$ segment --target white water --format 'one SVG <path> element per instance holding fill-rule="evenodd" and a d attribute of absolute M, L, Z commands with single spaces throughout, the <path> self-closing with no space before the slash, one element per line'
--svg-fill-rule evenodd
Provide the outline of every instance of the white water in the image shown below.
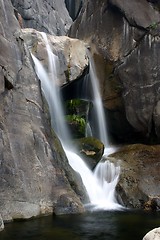
<path fill-rule="evenodd" d="M 36 73 L 39 78 L 41 82 L 41 87 L 45 97 L 48 103 L 51 117 L 51 120 L 52 126 L 62 142 L 67 142 L 69 138 L 70 140 L 70 135 L 68 130 L 65 125 L 64 114 L 58 84 L 57 74 L 58 62 L 58 57 L 54 54 L 52 53 L 46 36 L 43 32 L 42 35 L 46 43 L 46 47 L 48 55 L 49 63 L 49 73 L 46 71 L 41 63 L 37 58 L 32 55 L 33 61 L 34 59 Z"/>
<path fill-rule="evenodd" d="M 105 146 L 107 146 L 109 145 L 109 141 L 107 135 L 107 131 L 106 127 L 105 118 L 102 101 L 101 99 L 100 90 L 99 82 L 96 74 L 94 62 L 90 55 L 90 75 L 93 92 L 93 98 L 94 98 L 93 102 L 93 106 L 95 110 L 97 122 L 98 132 L 98 138 L 103 142 Z"/>
<path fill-rule="evenodd" d="M 115 188 L 117 184 L 120 171 L 120 167 L 115 165 L 109 161 L 101 162 L 96 167 L 94 172 L 92 172 L 81 158 L 75 153 L 71 151 L 67 150 L 65 151 L 69 161 L 69 163 L 75 171 L 79 173 L 85 186 L 90 200 L 90 204 L 86 204 L 93 210 L 103 209 L 104 210 L 115 210 L 122 209 L 121 205 L 117 203 L 117 201 L 115 197 Z"/>
<path fill-rule="evenodd" d="M 94 209 L 118 209 L 122 207 L 116 202 L 115 195 L 115 187 L 117 183 L 120 169 L 119 167 L 112 164 L 107 161 L 103 163 L 101 161 L 97 166 L 94 173 L 92 172 L 84 162 L 76 153 L 71 151 L 66 147 L 66 143 L 70 138 L 64 119 L 64 117 L 61 100 L 59 93 L 59 89 L 57 83 L 57 75 L 55 70 L 56 66 L 55 62 L 59 59 L 55 56 L 52 52 L 47 39 L 46 35 L 42 34 L 46 44 L 46 48 L 48 53 L 49 65 L 49 70 L 51 73 L 49 75 L 42 65 L 39 60 L 32 55 L 35 64 L 35 68 L 37 75 L 41 81 L 41 86 L 49 106 L 53 126 L 57 133 L 61 141 L 67 156 L 69 163 L 73 169 L 79 173 L 85 186 L 90 200 L 90 204 L 92 205 Z"/>

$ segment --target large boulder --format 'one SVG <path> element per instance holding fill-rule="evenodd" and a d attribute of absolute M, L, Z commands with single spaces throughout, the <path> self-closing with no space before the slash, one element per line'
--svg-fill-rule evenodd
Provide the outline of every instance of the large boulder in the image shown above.
<path fill-rule="evenodd" d="M 120 198 L 126 207 L 137 208 L 141 208 L 147 210 L 160 210 L 160 191 L 159 187 L 160 177 L 159 173 L 160 171 L 160 149 L 159 145 L 157 146 L 151 146 L 139 144 L 133 144 L 135 145 L 130 145 L 122 147 L 114 153 L 110 155 L 110 160 L 119 164 L 121 168 L 121 171 L 118 185 L 117 186 L 117 191 Z"/>
<path fill-rule="evenodd" d="M 85 0 L 81 13 L 72 26 L 69 32 L 69 36 L 83 39 L 89 45 L 96 64 L 98 77 L 100 82 L 102 98 L 108 114 L 110 130 L 116 138 L 123 139 L 129 139 L 134 134 L 143 139 L 150 141 L 160 142 L 160 127 L 159 123 L 160 113 L 159 109 L 160 103 L 159 91 L 160 85 L 160 69 L 159 65 L 160 57 L 159 51 L 160 39 L 159 30 L 160 14 L 157 7 L 153 8 L 152 4 L 144 0 L 138 0 L 134 1 L 130 0 L 125 1 L 121 0 L 111 0 L 106 1 L 102 0 L 100 5 L 99 1 Z"/>
<path fill-rule="evenodd" d="M 160 238 L 160 228 L 156 228 L 154 229 L 149 232 L 144 236 L 143 240 L 159 240 Z"/>
<path fill-rule="evenodd" d="M 3 220 L 10 220 L 20 218 L 28 218 L 43 214 L 54 213 L 68 213 L 83 212 L 84 210 L 80 197 L 74 191 L 82 192 L 78 188 L 79 182 L 79 178 L 73 171 L 69 165 L 66 156 L 58 139 L 51 128 L 49 116 L 45 109 L 40 88 L 39 82 L 34 71 L 33 64 L 29 51 L 22 38 L 22 33 L 20 29 L 19 24 L 14 15 L 14 10 L 10 1 L 0 1 L 0 27 L 1 31 L 0 40 L 0 130 L 0 212 Z"/>
<path fill-rule="evenodd" d="M 11 0 L 12 3 L 15 8 L 16 15 L 19 20 L 21 27 L 26 28 L 33 28 L 39 30 L 37 31 L 41 31 L 49 33 L 53 35 L 65 35 L 72 23 L 72 19 L 70 17 L 66 8 L 66 6 L 64 0 L 58 0 L 52 1 L 50 0 L 46 1 L 40 0 L 36 0 L 32 1 L 28 0 L 22 1 L 24 0 Z"/>
<path fill-rule="evenodd" d="M 48 41 L 52 50 L 53 53 L 57 56 L 58 56 L 59 62 L 59 67 L 57 67 L 57 72 L 60 85 L 61 86 L 75 80 L 82 75 L 84 71 L 88 64 L 88 58 L 86 52 L 86 47 L 83 41 L 81 41 L 77 39 L 70 38 L 66 36 L 54 36 L 47 34 Z M 48 66 L 48 57 L 46 49 L 46 43 L 41 33 L 33 29 L 22 29 L 23 33 L 22 37 L 32 53 L 35 56 L 39 59 L 45 68 L 45 69 L 49 71 Z"/>

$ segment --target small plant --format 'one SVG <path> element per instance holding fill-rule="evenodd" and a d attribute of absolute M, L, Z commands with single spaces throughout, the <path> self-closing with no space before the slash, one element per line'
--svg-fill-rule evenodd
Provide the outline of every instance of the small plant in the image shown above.
<path fill-rule="evenodd" d="M 77 112 L 77 109 L 76 108 L 80 106 L 82 101 L 79 99 L 70 99 L 72 100 L 68 100 L 66 104 L 66 106 L 69 112 L 73 113 Z"/>
<path fill-rule="evenodd" d="M 70 126 L 75 126 L 75 127 L 77 130 L 77 135 L 83 136 L 85 132 L 85 128 L 86 122 L 84 118 L 74 114 L 72 115 L 66 115 L 66 120 Z"/>
<path fill-rule="evenodd" d="M 85 135 L 86 117 L 87 110 L 88 108 L 88 104 L 86 101 L 79 99 L 70 99 L 72 100 L 67 100 L 65 106 L 66 117 L 65 117 L 71 132 L 74 137 L 74 138 L 78 138 L 86 136 Z"/>
<path fill-rule="evenodd" d="M 157 22 L 153 22 L 153 23 L 149 25 L 149 29 L 154 30 L 158 27 L 158 23 Z"/>

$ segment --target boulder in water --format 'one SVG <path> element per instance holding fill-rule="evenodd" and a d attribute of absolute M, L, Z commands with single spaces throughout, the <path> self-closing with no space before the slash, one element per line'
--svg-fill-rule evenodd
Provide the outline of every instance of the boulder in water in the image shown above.
<path fill-rule="evenodd" d="M 104 151 L 104 144 L 99 140 L 93 137 L 85 137 L 87 138 L 82 138 L 74 141 L 75 144 L 78 151 L 78 155 L 80 155 L 91 169 L 93 169 L 96 165 L 101 159 L 103 155 Z"/>
<path fill-rule="evenodd" d="M 160 174 L 160 149 L 158 145 L 154 146 L 151 146 L 139 144 L 133 144 L 135 145 L 130 145 L 120 148 L 117 152 L 110 155 L 115 160 L 113 161 L 117 162 L 117 158 L 120 162 L 121 171 L 120 175 L 119 182 L 117 186 L 117 191 L 123 202 L 126 207 L 137 208 L 141 208 L 147 210 L 160 210 L 160 191 L 159 187 L 160 177 L 159 172 Z"/>

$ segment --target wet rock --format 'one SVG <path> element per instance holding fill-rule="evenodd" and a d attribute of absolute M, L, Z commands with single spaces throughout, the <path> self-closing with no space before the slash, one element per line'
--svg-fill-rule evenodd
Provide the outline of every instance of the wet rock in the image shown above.
<path fill-rule="evenodd" d="M 74 141 L 74 144 L 77 150 L 78 155 L 80 155 L 85 161 L 90 168 L 93 169 L 96 165 L 101 159 L 104 152 L 104 144 L 99 140 L 95 138 L 91 137 L 85 137 L 87 138 L 82 138 Z"/>
<path fill-rule="evenodd" d="M 53 52 L 59 59 L 59 66 L 57 66 L 57 74 L 59 75 L 59 79 L 61 80 L 60 84 L 62 85 L 70 82 L 76 79 L 83 74 L 84 71 L 88 64 L 88 58 L 86 52 L 86 48 L 84 42 L 77 39 L 73 39 L 66 36 L 59 36 L 61 37 L 55 36 L 47 35 L 49 43 Z M 42 36 L 41 33 L 33 29 L 24 29 L 23 31 L 23 35 L 22 37 L 32 53 L 41 61 L 45 68 L 49 70 L 48 67 L 48 63 L 47 59 L 48 59 L 46 48 L 46 45 Z"/>
<path fill-rule="evenodd" d="M 65 214 L 65 213 L 67 214 L 78 213 L 80 212 L 80 207 L 79 209 L 80 204 L 76 203 L 78 202 L 76 201 L 72 198 L 69 199 L 67 195 L 65 194 L 67 193 L 63 194 L 62 194 L 58 200 L 58 202 L 55 207 L 54 212 L 54 213 L 58 215 Z M 82 207 L 81 211 L 83 212 L 84 210 Z"/>
<path fill-rule="evenodd" d="M 159 163 L 160 155 L 160 151 L 159 146 L 150 146 L 138 144 L 134 144 L 120 148 L 117 152 L 110 155 L 113 159 L 114 162 L 120 161 L 119 162 L 121 169 L 121 171 L 118 185 L 117 186 L 117 191 L 123 202 L 125 206 L 133 208 L 141 208 L 147 210 L 159 210 L 159 203 L 160 191 L 158 187 L 160 179 L 160 174 L 159 176 L 160 168 L 160 161 Z"/>
<path fill-rule="evenodd" d="M 83 2 L 83 0 L 69 1 L 71 0 L 65 0 L 65 3 L 68 10 L 69 14 L 73 20 L 74 21 L 77 17 L 80 12 Z"/>
<path fill-rule="evenodd" d="M 55 208 L 58 203 L 60 196 L 65 194 L 68 204 L 74 201 L 77 208 L 70 208 L 69 213 L 76 211 L 84 212 L 83 204 L 77 194 L 80 193 L 79 184 L 79 179 L 69 165 L 65 154 L 60 142 L 51 127 L 49 114 L 46 107 L 41 91 L 39 82 L 34 71 L 33 64 L 29 51 L 22 37 L 22 33 L 18 22 L 14 15 L 14 10 L 10 1 L 0 1 L 0 27 L 1 31 L 0 40 L 0 129 L 0 212 L 3 220 L 9 221 L 14 219 L 23 218 L 29 218 L 36 216 L 53 213 Z M 61 213 L 66 213 L 66 206 L 61 206 Z M 76 195 L 75 191 L 78 191 Z"/>
<path fill-rule="evenodd" d="M 160 42 L 159 29 L 160 14 L 158 10 L 152 7 L 150 3 L 144 0 L 138 1 L 123 1 L 119 0 L 101 1 L 101 5 L 98 1 L 94 1 L 87 0 L 83 5 L 81 13 L 74 22 L 69 32 L 69 36 L 76 37 L 85 41 L 90 46 L 90 50 L 96 63 L 97 69 L 97 73 L 100 83 L 102 97 L 108 118 L 109 125 L 109 129 L 115 138 L 121 141 L 127 141 L 132 138 L 135 141 L 139 139 L 144 142 L 160 142 L 159 109 L 159 77 L 160 79 L 159 56 L 158 51 Z"/>
<path fill-rule="evenodd" d="M 149 232 L 144 236 L 143 240 L 159 240 L 160 238 L 160 228 L 156 228 L 154 229 Z"/>

